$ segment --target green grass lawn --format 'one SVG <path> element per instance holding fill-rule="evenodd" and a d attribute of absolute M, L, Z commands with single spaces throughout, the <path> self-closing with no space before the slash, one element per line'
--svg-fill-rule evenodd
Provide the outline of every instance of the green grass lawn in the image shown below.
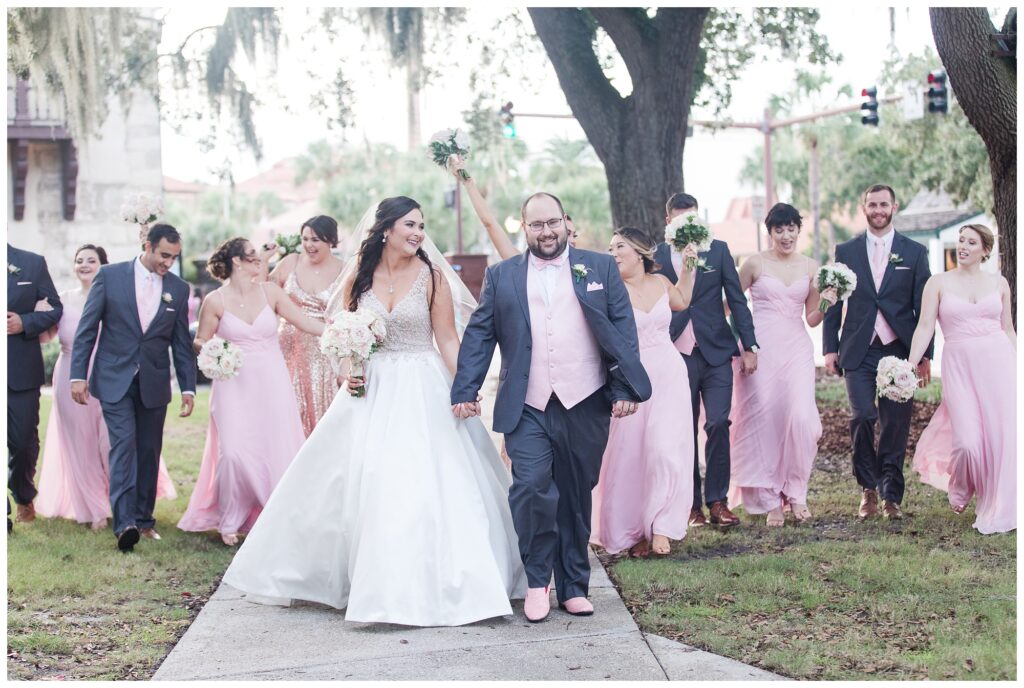
<path fill-rule="evenodd" d="M 944 494 L 919 484 L 908 469 L 906 509 L 910 517 L 901 523 L 855 523 L 858 493 L 849 469 L 848 453 L 820 454 L 811 482 L 809 504 L 815 515 L 813 524 L 768 531 L 761 518 L 747 517 L 741 526 L 726 534 L 707 529 L 692 531 L 664 560 L 603 557 L 630 610 L 643 629 L 792 677 L 820 679 L 1016 678 L 1016 535 L 980 536 L 971 528 L 973 509 L 958 517 L 949 511 Z M 187 534 L 175 529 L 197 475 L 207 423 L 208 393 L 201 391 L 193 418 L 178 419 L 178 400 L 170 406 L 163 455 L 180 494 L 174 502 L 159 501 L 156 514 L 162 542 L 142 541 L 129 556 L 118 553 L 111 532 L 94 533 L 69 521 L 41 519 L 30 525 L 19 524 L 8 542 L 8 678 L 13 679 L 149 679 L 213 591 L 233 554 L 214 534 Z M 829 380 L 819 383 L 819 401 L 825 418 L 846 402 L 841 383 Z M 45 429 L 50 399 L 43 397 L 41 432 Z M 935 399 L 937 384 L 921 395 Z"/>
<path fill-rule="evenodd" d="M 173 401 L 168 414 L 163 455 L 179 495 L 175 502 L 157 501 L 157 527 L 164 539 L 158 542 L 143 540 L 130 555 L 120 554 L 110 529 L 95 533 L 68 520 L 39 518 L 32 524 L 16 524 L 14 535 L 8 538 L 8 679 L 122 679 L 149 678 L 185 630 L 215 587 L 233 554 L 214 534 L 186 534 L 174 527 L 184 510 L 198 471 L 208 419 L 208 391 L 200 391 L 192 418 L 177 418 L 178 398 Z M 43 397 L 41 435 L 45 432 L 51 398 Z"/>
<path fill-rule="evenodd" d="M 707 528 L 691 530 L 667 558 L 646 560 L 601 556 L 641 628 L 787 676 L 804 679 L 1016 679 L 1016 533 L 982 536 L 972 529 L 973 507 L 959 517 L 950 511 L 945 494 L 921 484 L 907 467 L 906 519 L 901 522 L 855 522 L 860 492 L 851 474 L 848 449 L 840 455 L 819 455 L 807 498 L 814 517 L 812 524 L 769 530 L 762 516 L 743 515 L 743 524 L 726 533 Z M 841 382 L 819 382 L 819 403 L 826 417 L 831 406 L 847 403 Z M 937 382 L 918 396 L 925 401 L 937 398 Z"/>

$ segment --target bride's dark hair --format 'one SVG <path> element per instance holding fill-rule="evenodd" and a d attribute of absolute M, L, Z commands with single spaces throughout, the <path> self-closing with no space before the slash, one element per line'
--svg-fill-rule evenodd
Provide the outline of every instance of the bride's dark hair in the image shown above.
<path fill-rule="evenodd" d="M 422 208 L 414 199 L 402 196 L 383 199 L 378 206 L 375 213 L 374 222 L 360 246 L 358 253 L 356 274 L 352 286 L 348 310 L 357 311 L 360 297 L 372 288 L 373 275 L 381 260 L 385 244 L 384 233 L 393 228 L 395 222 L 414 210 Z M 432 309 L 436 287 L 436 273 L 430 260 L 423 249 L 419 248 L 416 254 L 429 268 L 433 287 L 428 306 Z"/>

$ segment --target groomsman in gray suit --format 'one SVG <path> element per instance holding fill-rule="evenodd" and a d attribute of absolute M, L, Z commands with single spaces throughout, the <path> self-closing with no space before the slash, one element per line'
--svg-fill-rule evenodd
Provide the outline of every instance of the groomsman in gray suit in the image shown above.
<path fill-rule="evenodd" d="M 77 403 L 86 404 L 90 393 L 100 401 L 110 437 L 110 492 L 114 531 L 120 551 L 130 551 L 141 536 L 158 540 L 153 513 L 164 422 L 171 397 L 169 348 L 173 354 L 175 371 L 182 394 L 181 417 L 192 413 L 196 382 L 196 367 L 187 321 L 189 285 L 169 271 L 181 251 L 181 237 L 175 228 L 164 223 L 151 226 L 141 255 L 131 261 L 102 266 L 93 283 L 74 339 L 71 370 L 72 396 Z M 89 375 L 90 357 L 98 336 L 99 342 L 91 375 Z"/>
<path fill-rule="evenodd" d="M 706 260 L 703 268 L 695 268 L 693 294 L 689 309 L 672 314 L 670 335 L 687 366 L 693 406 L 694 464 L 694 499 L 689 520 L 690 527 L 707 525 L 702 506 L 708 505 L 710 524 L 723 528 L 735 527 L 740 521 L 728 508 L 727 500 L 731 470 L 730 437 L 729 433 L 733 377 L 732 358 L 738 356 L 742 357 L 742 374 L 753 374 L 757 367 L 757 346 L 752 317 L 742 290 L 734 261 L 725 242 L 713 240 L 708 251 L 698 254 Z M 660 272 L 675 284 L 682 267 L 682 255 L 666 242 L 661 242 L 654 256 Z M 697 200 L 688 193 L 676 193 L 666 203 L 666 225 L 679 215 L 697 212 Z M 696 447 L 701 401 L 704 407 L 707 438 L 705 448 L 706 468 L 703 495 Z M 743 348 L 741 352 L 726 319 L 723 303 L 723 291 L 730 308 Z"/>

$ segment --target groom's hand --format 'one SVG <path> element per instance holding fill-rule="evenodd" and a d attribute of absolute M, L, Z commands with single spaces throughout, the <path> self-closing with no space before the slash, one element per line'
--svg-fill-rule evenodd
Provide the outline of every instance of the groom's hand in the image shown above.
<path fill-rule="evenodd" d="M 86 381 L 73 381 L 71 384 L 71 396 L 76 403 L 83 405 L 87 404 L 89 398 L 88 385 Z"/>
<path fill-rule="evenodd" d="M 190 394 L 183 394 L 182 397 L 181 407 L 179 417 L 187 417 L 191 415 L 194 407 L 194 396 Z"/>
<path fill-rule="evenodd" d="M 612 409 L 612 417 L 617 418 L 625 417 L 631 415 L 637 411 L 639 403 L 627 400 L 619 400 L 614 402 Z"/>

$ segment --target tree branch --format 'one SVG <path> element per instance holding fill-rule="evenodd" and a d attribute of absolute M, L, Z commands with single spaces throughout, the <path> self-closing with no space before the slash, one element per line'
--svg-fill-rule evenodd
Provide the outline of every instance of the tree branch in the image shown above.
<path fill-rule="evenodd" d="M 614 146 L 623 100 L 604 74 L 593 50 L 593 30 L 587 23 L 582 12 L 573 8 L 527 8 L 537 33 L 551 61 L 562 89 L 570 107 L 597 153 L 604 160 Z"/>
<path fill-rule="evenodd" d="M 645 14 L 639 17 L 637 13 L 645 13 L 642 8 L 587 8 L 590 13 L 598 23 L 608 34 L 622 58 L 634 84 L 638 83 L 645 78 L 645 67 L 653 56 L 651 48 L 653 44 L 651 34 L 654 30 Z M 645 27 L 641 22 L 647 23 Z"/>

